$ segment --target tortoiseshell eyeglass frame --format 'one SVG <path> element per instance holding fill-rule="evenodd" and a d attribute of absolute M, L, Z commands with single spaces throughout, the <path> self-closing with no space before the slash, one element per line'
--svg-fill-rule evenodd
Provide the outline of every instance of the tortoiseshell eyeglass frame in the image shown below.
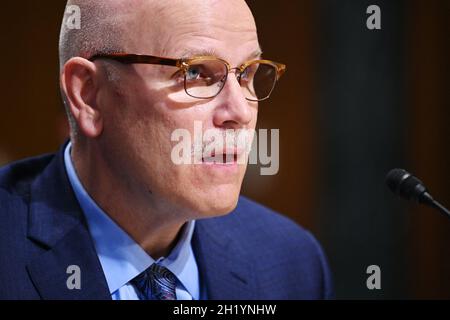
<path fill-rule="evenodd" d="M 227 68 L 227 72 L 224 78 L 224 83 L 232 70 L 236 70 L 238 74 L 238 80 L 248 66 L 255 64 L 262 64 L 269 65 L 275 68 L 276 74 L 272 88 L 266 97 L 258 99 L 251 99 L 246 97 L 247 100 L 252 101 L 262 101 L 269 98 L 277 82 L 286 71 L 286 65 L 272 61 L 263 59 L 249 60 L 238 67 L 234 68 L 227 61 L 214 56 L 195 56 L 191 58 L 186 58 L 176 59 L 149 55 L 145 55 L 122 53 L 113 53 L 109 54 L 97 54 L 88 59 L 88 60 L 92 62 L 99 59 L 110 59 L 125 64 L 144 64 L 161 65 L 177 67 L 185 75 L 184 88 L 189 96 L 200 99 L 210 99 L 220 94 L 223 88 L 223 85 L 215 95 L 208 97 L 198 97 L 190 94 L 187 88 L 187 82 L 186 75 L 191 65 L 196 64 L 202 61 L 206 61 L 217 60 L 222 62 Z"/>

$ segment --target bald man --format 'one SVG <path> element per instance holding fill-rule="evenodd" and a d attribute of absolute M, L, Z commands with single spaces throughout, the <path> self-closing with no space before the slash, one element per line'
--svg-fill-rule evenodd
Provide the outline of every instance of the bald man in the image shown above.
<path fill-rule="evenodd" d="M 60 86 L 70 124 L 71 138 L 57 153 L 17 162 L 0 170 L 0 299 L 133 299 L 150 300 L 253 299 L 328 299 L 333 295 L 330 273 L 323 251 L 312 235 L 288 219 L 239 195 L 247 163 L 248 150 L 235 143 L 218 148 L 208 155 L 204 153 L 213 140 L 205 139 L 191 147 L 186 162 L 179 163 L 176 158 L 174 134 L 179 131 L 195 137 L 196 124 L 222 138 L 226 132 L 252 132 L 256 125 L 259 101 L 268 99 L 285 68 L 283 64 L 263 59 L 252 14 L 244 1 L 182 0 L 162 1 L 140 0 L 77 0 L 68 2 L 68 9 L 80 8 L 81 28 L 73 28 L 63 19 L 60 40 Z"/>

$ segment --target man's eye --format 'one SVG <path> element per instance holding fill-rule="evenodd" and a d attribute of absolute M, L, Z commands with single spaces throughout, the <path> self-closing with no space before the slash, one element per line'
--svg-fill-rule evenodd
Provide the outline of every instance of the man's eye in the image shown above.
<path fill-rule="evenodd" d="M 249 72 L 249 68 L 246 68 L 241 74 L 241 79 L 247 80 L 246 79 L 248 78 Z"/>
<path fill-rule="evenodd" d="M 241 79 L 245 81 L 249 80 L 254 77 L 255 74 L 258 67 L 253 65 L 248 67 L 242 72 L 241 77 Z"/>
<path fill-rule="evenodd" d="M 201 76 L 201 71 L 199 67 L 191 67 L 186 73 L 186 78 L 189 80 L 196 80 L 200 78 Z"/>

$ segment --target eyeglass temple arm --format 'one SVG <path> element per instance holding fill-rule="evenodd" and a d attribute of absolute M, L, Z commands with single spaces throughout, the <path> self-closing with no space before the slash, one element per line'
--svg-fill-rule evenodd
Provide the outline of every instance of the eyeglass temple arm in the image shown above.
<path fill-rule="evenodd" d="M 121 63 L 128 64 L 133 64 L 137 63 L 146 64 L 154 64 L 172 66 L 178 66 L 179 60 L 175 59 L 165 58 L 145 55 L 127 54 L 99 54 L 95 55 L 88 60 L 93 61 L 100 59 L 109 59 L 117 61 Z"/>

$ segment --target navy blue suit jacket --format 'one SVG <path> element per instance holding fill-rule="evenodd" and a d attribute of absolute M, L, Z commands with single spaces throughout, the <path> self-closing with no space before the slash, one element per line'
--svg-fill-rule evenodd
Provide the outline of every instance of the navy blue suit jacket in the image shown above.
<path fill-rule="evenodd" d="M 65 170 L 62 147 L 58 153 L 16 162 L 0 170 L 0 299 L 111 299 L 104 275 L 82 212 L 72 190 Z M 192 241 L 201 279 L 206 286 L 208 299 L 320 299 L 332 297 L 332 287 L 329 269 L 322 249 L 312 235 L 288 219 L 241 196 L 236 209 L 227 216 L 197 221 Z M 69 265 L 78 265 L 81 270 L 81 289 L 69 290 L 66 283 L 69 276 L 66 272 Z"/>

